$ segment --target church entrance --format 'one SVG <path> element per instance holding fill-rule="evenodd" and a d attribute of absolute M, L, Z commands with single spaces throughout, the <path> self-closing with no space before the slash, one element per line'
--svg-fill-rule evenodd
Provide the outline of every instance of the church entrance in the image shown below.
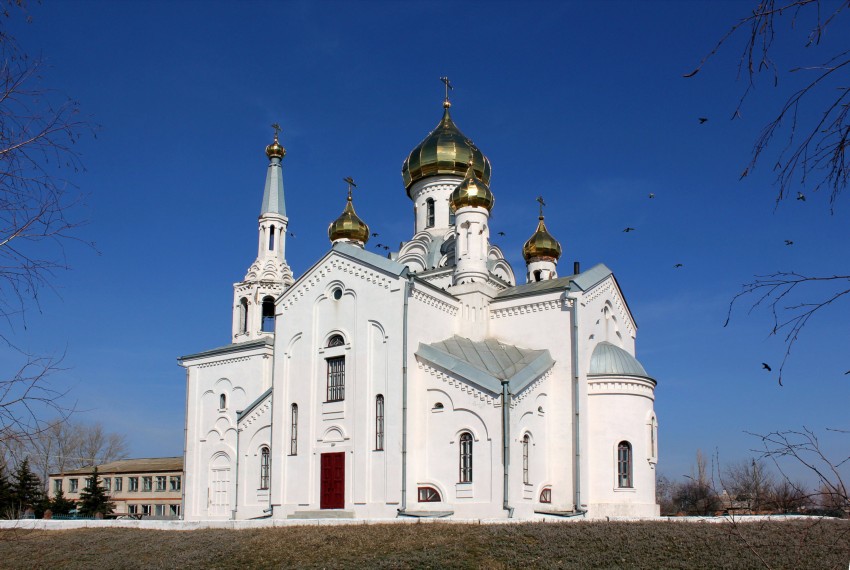
<path fill-rule="evenodd" d="M 321 485 L 320 508 L 323 509 L 344 509 L 345 468 L 345 452 L 339 452 L 337 453 L 325 453 L 321 454 Z"/>
<path fill-rule="evenodd" d="M 209 492 L 209 512 L 210 516 L 225 516 L 229 514 L 230 506 L 229 492 L 230 486 L 230 459 L 223 455 L 219 455 L 214 458 L 211 466 Z"/>

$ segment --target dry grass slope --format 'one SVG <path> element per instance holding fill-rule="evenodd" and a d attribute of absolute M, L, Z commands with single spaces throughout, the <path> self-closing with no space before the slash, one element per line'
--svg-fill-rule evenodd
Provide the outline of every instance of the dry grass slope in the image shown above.
<path fill-rule="evenodd" d="M 777 522 L 737 524 L 695 524 L 667 522 L 583 522 L 571 524 L 533 523 L 505 525 L 421 524 L 358 525 L 242 530 L 155 531 L 132 529 L 90 529 L 67 531 L 0 531 L 0 565 L 4 568 L 208 568 L 212 569 L 279 568 L 482 568 L 680 569 L 707 568 L 738 569 L 770 568 L 845 569 L 850 561 L 850 521 L 824 521 L 814 524 L 807 522 Z"/>

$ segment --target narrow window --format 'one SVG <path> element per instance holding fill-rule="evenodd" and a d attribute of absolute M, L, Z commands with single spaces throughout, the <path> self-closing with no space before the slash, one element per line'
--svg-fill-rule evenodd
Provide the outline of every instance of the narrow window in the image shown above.
<path fill-rule="evenodd" d="M 534 278 L 534 282 L 540 282 L 541 280 L 541 272 L 540 270 L 536 270 L 533 272 Z"/>
<path fill-rule="evenodd" d="M 428 198 L 426 201 L 426 227 L 433 227 L 435 224 L 435 203 L 433 198 Z"/>
<path fill-rule="evenodd" d="M 550 487 L 546 487 L 541 491 L 540 498 L 540 503 L 551 503 L 551 489 Z"/>
<path fill-rule="evenodd" d="M 449 224 L 450 226 L 454 226 L 456 222 L 456 215 L 454 211 L 450 207 L 449 212 Z"/>
<path fill-rule="evenodd" d="M 623 488 L 629 488 L 633 487 L 632 476 L 632 447 L 630 443 L 626 441 L 621 441 L 618 445 L 618 487 Z"/>
<path fill-rule="evenodd" d="M 105 477 L 103 480 L 103 488 L 107 491 L 111 491 L 112 483 L 112 479 L 109 477 Z"/>
<path fill-rule="evenodd" d="M 268 447 L 262 446 L 260 454 L 260 489 L 269 489 L 270 477 L 270 451 Z"/>
<path fill-rule="evenodd" d="M 61 492 L 62 492 L 63 488 L 63 483 L 62 479 L 58 479 L 54 480 L 54 494 Z"/>
<path fill-rule="evenodd" d="M 473 436 L 468 432 L 464 432 L 460 437 L 459 460 L 459 469 L 460 473 L 459 482 L 464 483 L 473 482 Z"/>
<path fill-rule="evenodd" d="M 69 480 L 69 492 L 75 493 L 78 492 L 78 479 L 74 478 Z"/>
<path fill-rule="evenodd" d="M 226 395 L 221 393 L 219 401 L 219 409 L 222 410 L 226 409 Z"/>
<path fill-rule="evenodd" d="M 269 245 L 268 247 L 269 251 L 273 251 L 274 249 L 275 230 L 275 226 L 273 224 L 270 228 L 269 235 Z"/>
<path fill-rule="evenodd" d="M 274 301 L 273 297 L 267 296 L 262 300 L 262 332 L 274 332 L 274 318 L 275 316 Z"/>
<path fill-rule="evenodd" d="M 375 449 L 379 451 L 384 450 L 384 399 L 383 395 L 377 395 L 376 400 L 376 438 Z"/>
<path fill-rule="evenodd" d="M 119 492 L 117 491 L 122 491 L 123 487 L 123 479 L 120 477 L 116 477 L 114 480 L 114 491 Z"/>
<path fill-rule="evenodd" d="M 344 386 L 345 374 L 345 357 L 327 358 L 327 401 L 330 402 L 344 400 L 345 394 Z"/>
<path fill-rule="evenodd" d="M 297 455 L 297 442 L 298 420 L 298 405 L 293 403 L 291 406 L 291 430 L 290 451 L 290 455 Z"/>
<path fill-rule="evenodd" d="M 247 320 L 248 314 L 248 300 L 244 297 L 240 299 L 239 306 L 239 326 L 240 332 L 244 334 L 247 332 L 248 324 Z"/>
<path fill-rule="evenodd" d="M 418 502 L 441 502 L 441 497 L 439 493 L 434 487 L 418 487 Z"/>
<path fill-rule="evenodd" d="M 529 450 L 530 438 L 528 434 L 525 434 L 522 440 L 522 456 L 523 476 L 523 480 L 524 484 L 529 484 Z"/>

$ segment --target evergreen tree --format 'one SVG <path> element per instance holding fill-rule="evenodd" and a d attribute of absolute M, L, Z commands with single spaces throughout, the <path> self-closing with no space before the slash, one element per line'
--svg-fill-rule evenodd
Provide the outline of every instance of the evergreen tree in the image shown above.
<path fill-rule="evenodd" d="M 12 502 L 11 487 L 4 466 L 0 466 L 0 518 L 5 519 L 14 518 L 14 511 L 12 507 Z"/>
<path fill-rule="evenodd" d="M 91 477 L 87 482 L 88 483 L 80 494 L 79 513 L 84 516 L 93 516 L 97 513 L 107 514 L 112 513 L 115 507 L 114 503 L 110 502 L 109 497 L 103 485 L 98 473 L 96 465 Z"/>
<path fill-rule="evenodd" d="M 34 509 L 36 518 L 41 518 L 46 507 L 46 503 L 40 478 L 31 471 L 29 465 L 29 460 L 25 459 L 18 466 L 14 473 L 10 491 L 12 509 L 16 518 L 20 517 L 30 508 Z"/>
<path fill-rule="evenodd" d="M 71 510 L 75 508 L 76 503 L 73 501 L 66 498 L 62 489 L 60 488 L 56 493 L 53 499 L 50 503 L 50 508 L 54 515 L 65 515 L 69 514 Z"/>

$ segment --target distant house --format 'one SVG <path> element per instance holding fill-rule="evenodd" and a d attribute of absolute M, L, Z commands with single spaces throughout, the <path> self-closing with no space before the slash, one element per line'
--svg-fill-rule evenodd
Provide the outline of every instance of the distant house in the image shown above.
<path fill-rule="evenodd" d="M 115 506 L 115 513 L 136 514 L 154 518 L 178 518 L 182 515 L 183 457 L 128 459 L 98 465 L 98 473 Z M 61 489 L 69 500 L 79 501 L 82 490 L 89 484 L 93 468 L 89 467 L 60 473 L 49 474 L 49 491 L 51 498 Z"/>

